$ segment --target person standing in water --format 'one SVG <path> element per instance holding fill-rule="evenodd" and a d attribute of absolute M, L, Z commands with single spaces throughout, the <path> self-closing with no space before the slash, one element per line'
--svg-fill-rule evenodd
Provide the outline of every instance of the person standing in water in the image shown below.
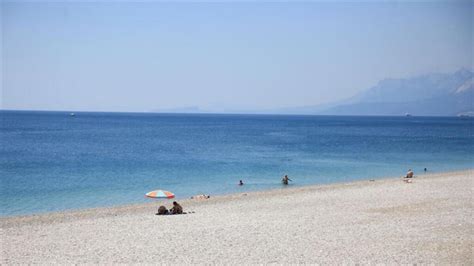
<path fill-rule="evenodd" d="M 284 185 L 288 185 L 288 181 L 293 181 L 287 177 L 289 176 L 287 175 L 286 175 L 282 178 L 282 182 Z"/>
<path fill-rule="evenodd" d="M 413 173 L 412 169 L 409 169 L 405 177 L 406 178 L 413 178 L 414 176 L 414 171 Z"/>
<path fill-rule="evenodd" d="M 240 179 L 239 184 L 240 186 L 244 185 L 243 181 L 241 180 Z"/>

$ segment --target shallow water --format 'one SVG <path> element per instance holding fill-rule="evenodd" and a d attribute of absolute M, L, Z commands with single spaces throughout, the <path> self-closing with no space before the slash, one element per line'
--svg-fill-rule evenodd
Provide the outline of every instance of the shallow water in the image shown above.
<path fill-rule="evenodd" d="M 103 206 L 108 206 L 152 201 L 144 197 L 145 193 L 158 188 L 173 191 L 179 199 L 202 193 L 214 195 L 243 191 L 260 190 L 280 187 L 280 177 L 286 173 L 294 180 L 291 186 L 338 182 L 387 176 L 401 176 L 411 167 L 418 175 L 426 166 L 429 172 L 435 172 L 474 168 L 474 119 L 450 117 L 364 117 L 253 115 L 218 115 L 103 113 L 78 113 L 73 117 L 63 112 L 18 112 L 2 111 L 0 132 L 1 208 L 0 215 L 4 216 Z M 245 186 L 236 185 L 241 178 Z"/>

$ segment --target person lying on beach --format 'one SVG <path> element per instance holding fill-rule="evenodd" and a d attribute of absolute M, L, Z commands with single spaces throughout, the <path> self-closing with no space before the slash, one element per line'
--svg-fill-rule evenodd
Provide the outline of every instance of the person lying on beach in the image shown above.
<path fill-rule="evenodd" d="M 166 207 L 162 205 L 162 207 L 161 205 L 158 209 L 158 213 L 157 211 L 156 215 L 165 215 L 169 214 L 169 212 Z"/>
<path fill-rule="evenodd" d="M 173 203 L 173 207 L 170 209 L 170 213 L 173 214 L 183 214 L 183 210 L 182 206 L 175 201 Z"/>
<path fill-rule="evenodd" d="M 196 195 L 191 197 L 191 199 L 195 199 L 199 200 L 204 199 L 209 199 L 210 197 L 210 195 L 202 194 L 198 195 Z"/>
<path fill-rule="evenodd" d="M 285 185 L 288 185 L 288 181 L 292 181 L 291 178 L 290 180 L 286 174 L 282 179 L 282 183 Z"/>

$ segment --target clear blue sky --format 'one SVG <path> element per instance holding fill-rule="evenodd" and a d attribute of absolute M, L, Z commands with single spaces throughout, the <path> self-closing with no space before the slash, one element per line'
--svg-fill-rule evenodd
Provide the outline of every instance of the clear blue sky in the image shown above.
<path fill-rule="evenodd" d="M 432 72 L 453 72 L 462 67 L 472 68 L 473 56 L 473 5 L 471 1 L 404 2 L 371 2 L 336 3 L 326 2 L 302 3 L 183 3 L 135 2 L 35 3 L 1 2 L 2 41 L 2 109 L 142 111 L 193 106 L 217 111 L 236 110 L 248 110 L 313 105 L 345 99 L 385 78 L 407 77 Z"/>

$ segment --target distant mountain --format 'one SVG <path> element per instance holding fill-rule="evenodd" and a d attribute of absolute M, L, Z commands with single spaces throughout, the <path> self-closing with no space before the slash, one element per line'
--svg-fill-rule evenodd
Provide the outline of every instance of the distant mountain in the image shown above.
<path fill-rule="evenodd" d="M 245 109 L 217 107 L 209 109 L 195 106 L 170 109 L 160 109 L 150 110 L 154 112 L 185 113 L 227 113 L 258 114 L 309 114 L 332 115 L 404 115 L 408 114 L 422 116 L 452 116 L 463 115 L 474 116 L 474 73 L 470 70 L 464 68 L 452 74 L 435 73 L 404 79 L 386 79 L 381 81 L 376 85 L 344 101 L 334 103 L 319 105 L 270 109 Z"/>
<path fill-rule="evenodd" d="M 403 115 L 407 113 L 414 115 L 431 116 L 452 116 L 464 114 L 470 115 L 474 113 L 474 91 L 473 72 L 467 69 L 462 69 L 452 74 L 431 74 L 405 79 L 386 79 L 381 81 L 375 86 L 355 96 L 348 100 L 322 111 L 316 112 L 320 114 L 347 115 Z"/>
<path fill-rule="evenodd" d="M 199 113 L 204 112 L 206 111 L 202 110 L 197 106 L 187 106 L 189 107 L 170 108 L 153 109 L 148 112 L 159 113 Z"/>

